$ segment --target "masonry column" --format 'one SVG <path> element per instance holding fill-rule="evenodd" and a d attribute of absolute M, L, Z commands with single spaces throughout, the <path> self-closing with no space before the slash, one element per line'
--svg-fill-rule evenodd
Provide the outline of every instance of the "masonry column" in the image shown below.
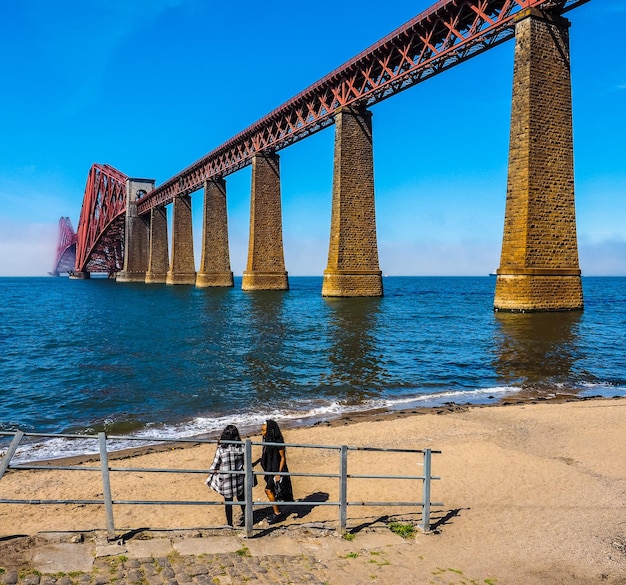
<path fill-rule="evenodd" d="M 578 257 L 575 214 L 573 156 L 572 112 L 568 21 L 560 16 L 548 14 L 535 9 L 528 9 L 519 14 L 516 26 L 516 38 L 507 194 L 501 262 L 497 274 L 494 309 L 506 311 L 547 311 L 583 309 L 582 288 Z"/>
<path fill-rule="evenodd" d="M 167 274 L 166 281 L 167 284 L 195 284 L 196 277 L 194 257 L 192 223 L 191 196 L 187 195 L 182 195 L 174 198 L 173 205 L 172 228 L 172 254 L 170 268 Z"/>
<path fill-rule="evenodd" d="M 169 267 L 167 216 L 167 211 L 166 207 L 156 207 L 151 209 L 150 218 L 149 259 L 145 282 L 148 283 L 165 283 L 167 278 L 167 274 Z"/>
<path fill-rule="evenodd" d="M 250 230 L 247 266 L 243 273 L 242 290 L 288 290 L 288 276 L 285 269 L 283 245 L 280 182 L 279 156 L 273 153 L 257 153 L 252 160 L 252 174 Z"/>
<path fill-rule="evenodd" d="M 230 268 L 228 237 L 226 195 L 226 181 L 220 177 L 206 181 L 204 187 L 204 208 L 201 265 L 196 280 L 196 287 L 230 287 L 234 286 L 233 274 Z"/>
<path fill-rule="evenodd" d="M 147 193 L 153 190 L 155 181 L 147 179 L 130 179 L 126 180 L 126 191 L 127 203 L 124 238 L 124 259 L 123 270 L 116 275 L 116 282 L 144 282 L 148 265 L 148 254 L 149 228 L 144 219 L 137 214 L 137 200 Z"/>
<path fill-rule="evenodd" d="M 375 213 L 372 134 L 372 112 L 343 107 L 337 110 L 335 117 L 335 141 L 331 223 L 328 265 L 324 273 L 322 296 L 349 297 L 383 296 L 382 278 L 378 258 Z"/>

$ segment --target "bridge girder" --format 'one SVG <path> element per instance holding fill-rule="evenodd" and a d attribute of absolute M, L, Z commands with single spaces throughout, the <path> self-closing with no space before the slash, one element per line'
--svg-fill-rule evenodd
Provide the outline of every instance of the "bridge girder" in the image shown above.
<path fill-rule="evenodd" d="M 124 222 L 126 210 L 126 182 L 128 177 L 110 165 L 93 164 L 88 175 L 78 228 L 75 271 L 87 273 L 94 272 L 105 272 L 111 275 L 121 270 L 123 261 Z"/>
<path fill-rule="evenodd" d="M 336 109 L 343 106 L 369 107 L 513 37 L 516 16 L 525 9 L 535 8 L 560 14 L 590 0 L 441 0 L 308 88 L 182 171 L 155 189 L 138 204 L 138 214 L 145 214 L 155 207 L 171 203 L 175 197 L 189 194 L 201 188 L 206 180 L 232 173 L 250 164 L 253 155 L 263 150 L 277 151 L 333 124 Z"/>

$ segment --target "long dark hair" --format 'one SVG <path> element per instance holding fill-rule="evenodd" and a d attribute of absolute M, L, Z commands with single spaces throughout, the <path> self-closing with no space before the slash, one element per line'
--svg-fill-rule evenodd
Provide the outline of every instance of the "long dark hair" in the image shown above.
<path fill-rule="evenodd" d="M 220 443 L 223 441 L 241 441 L 240 435 L 238 430 L 235 425 L 230 424 L 225 427 L 222 433 L 218 442 Z"/>
<path fill-rule="evenodd" d="M 277 423 L 272 419 L 268 419 L 266 422 L 266 432 L 265 436 L 264 441 L 270 443 L 284 443 L 284 439 L 279 427 Z"/>

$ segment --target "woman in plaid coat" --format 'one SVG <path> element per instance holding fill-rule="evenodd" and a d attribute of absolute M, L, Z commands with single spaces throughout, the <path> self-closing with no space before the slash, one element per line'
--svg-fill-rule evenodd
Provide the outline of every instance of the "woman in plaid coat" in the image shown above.
<path fill-rule="evenodd" d="M 221 434 L 213 461 L 206 481 L 207 485 L 225 498 L 225 510 L 227 525 L 233 526 L 233 507 L 231 503 L 235 496 L 238 501 L 244 501 L 244 474 L 221 473 L 232 471 L 243 471 L 244 465 L 244 449 L 243 444 L 230 443 L 230 441 L 241 441 L 238 429 L 233 425 L 228 425 Z M 245 505 L 241 505 L 243 516 L 238 525 L 242 525 L 245 517 Z"/>

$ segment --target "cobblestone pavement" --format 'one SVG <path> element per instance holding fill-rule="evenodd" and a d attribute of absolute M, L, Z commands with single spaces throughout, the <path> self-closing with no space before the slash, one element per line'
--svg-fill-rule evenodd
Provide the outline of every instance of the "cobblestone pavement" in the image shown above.
<path fill-rule="evenodd" d="M 63 535 L 40 537 L 23 547 L 20 560 L 14 553 L 12 564 L 7 565 L 5 542 L 0 542 L 0 585 L 101 585 L 112 583 L 119 585 L 230 585 L 234 584 L 259 585 L 315 584 L 338 585 L 345 583 L 388 583 L 393 582 L 389 558 L 408 553 L 415 547 L 415 541 L 406 541 L 385 528 L 375 529 L 357 535 L 351 540 L 342 539 L 332 530 L 299 528 L 295 529 L 282 528 L 248 540 L 240 533 L 227 529 L 220 532 L 185 534 L 138 534 L 126 541 L 111 544 L 101 537 L 77 535 Z"/>
<path fill-rule="evenodd" d="M 278 584 L 301 583 L 321 584 L 328 582 L 323 574 L 326 567 L 310 557 L 304 557 L 297 559 L 282 556 L 248 557 L 228 553 L 200 557 L 190 556 L 138 559 L 100 559 L 95 562 L 92 571 L 88 573 L 48 574 L 29 573 L 10 571 L 0 575 L 0 583 L 11 585 L 19 584 L 30 585 L 61 585 L 84 584 L 104 585 L 108 583 L 154 585 L 199 584 L 223 585 L 244 583 L 253 584 Z"/>

